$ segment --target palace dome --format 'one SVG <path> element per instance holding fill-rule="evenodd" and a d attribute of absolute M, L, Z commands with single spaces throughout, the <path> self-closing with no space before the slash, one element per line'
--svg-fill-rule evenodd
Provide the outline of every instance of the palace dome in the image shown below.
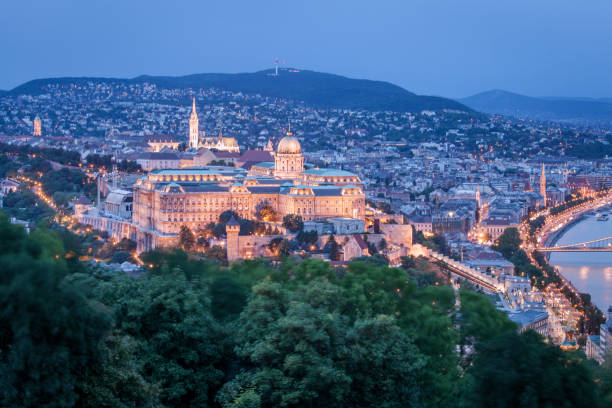
<path fill-rule="evenodd" d="M 277 149 L 277 153 L 282 154 L 302 154 L 300 143 L 297 138 L 290 136 L 286 136 L 281 139 L 278 145 Z"/>

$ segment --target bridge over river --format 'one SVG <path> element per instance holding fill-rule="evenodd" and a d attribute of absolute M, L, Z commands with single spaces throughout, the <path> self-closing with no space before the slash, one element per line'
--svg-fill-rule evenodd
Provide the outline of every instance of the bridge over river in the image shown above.
<path fill-rule="evenodd" d="M 549 247 L 538 247 L 534 250 L 541 252 L 612 252 L 612 236 L 608 236 L 601 238 L 582 242 L 551 246 Z"/>

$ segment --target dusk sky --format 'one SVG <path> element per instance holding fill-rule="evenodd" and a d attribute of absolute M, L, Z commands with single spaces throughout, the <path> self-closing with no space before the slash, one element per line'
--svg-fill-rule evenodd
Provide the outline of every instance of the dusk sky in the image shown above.
<path fill-rule="evenodd" d="M 10 89 L 30 79 L 59 76 L 98 76 L 131 77 L 143 74 L 177 75 L 210 72 L 248 72 L 272 67 L 275 55 L 291 66 L 361 78 L 389 81 L 418 93 L 460 97 L 491 89 L 502 89 L 534 96 L 571 96 L 612 97 L 612 3 L 608 0 L 571 1 L 567 0 L 470 0 L 338 1 L 326 0 L 292 1 L 159 1 L 8 0 L 0 2 L 0 89 Z"/>

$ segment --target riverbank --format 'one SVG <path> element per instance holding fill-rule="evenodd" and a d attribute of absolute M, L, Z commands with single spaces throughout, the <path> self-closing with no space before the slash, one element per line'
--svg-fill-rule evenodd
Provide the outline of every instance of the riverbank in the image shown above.
<path fill-rule="evenodd" d="M 582 221 L 587 217 L 589 211 L 581 214 L 558 230 L 545 237 L 541 245 L 547 247 L 554 246 L 563 235 L 576 224 Z M 547 252 L 545 255 L 547 261 L 550 259 L 551 253 Z"/>
<path fill-rule="evenodd" d="M 612 303 L 612 253 L 608 252 L 561 252 L 559 253 L 551 253 L 548 262 L 567 280 L 582 293 L 587 293 L 591 296 L 591 300 L 603 311 Z M 601 238 L 612 235 L 612 220 L 604 222 L 598 220 L 594 217 L 583 217 L 580 221 L 567 228 L 565 232 L 557 237 L 556 245 L 566 245 L 577 242 L 583 242 Z"/>
<path fill-rule="evenodd" d="M 546 275 L 553 279 L 547 279 L 553 283 L 556 279 L 556 284 L 567 300 L 571 302 L 572 308 L 578 310 L 583 318 L 573 322 L 581 333 L 589 334 L 598 332 L 599 324 L 603 322 L 604 317 L 600 309 L 601 302 L 591 300 L 592 294 L 601 290 L 606 291 L 606 285 L 602 284 L 599 288 L 581 284 L 575 286 L 574 282 L 578 282 L 577 276 L 581 278 L 588 274 L 588 269 L 584 267 L 595 254 L 590 254 L 585 258 L 583 253 L 580 263 L 579 269 L 575 271 L 578 275 L 568 272 L 567 266 L 556 261 L 559 254 L 533 251 L 530 257 L 534 265 Z M 531 236 L 529 240 L 539 237 L 538 246 L 547 247 L 556 245 L 587 241 L 589 239 L 578 239 L 567 236 L 585 222 L 589 222 L 588 214 L 606 207 L 612 205 L 612 194 L 608 192 L 592 202 L 578 205 L 574 208 L 568 208 L 561 212 L 556 212 L 552 216 L 553 210 L 539 216 L 547 217 L 535 237 Z M 535 248 L 528 245 L 528 249 L 537 250 Z M 609 273 L 612 279 L 612 266 Z M 593 218 L 592 223 L 599 226 Z M 527 226 L 523 231 L 528 231 Z"/>

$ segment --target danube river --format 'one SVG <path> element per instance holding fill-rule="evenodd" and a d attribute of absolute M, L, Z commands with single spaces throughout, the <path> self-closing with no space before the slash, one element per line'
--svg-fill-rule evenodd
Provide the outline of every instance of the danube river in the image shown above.
<path fill-rule="evenodd" d="M 604 313 L 612 303 L 612 252 L 588 253 L 551 253 L 549 262 L 559 268 L 562 275 L 574 285 L 578 291 L 591 294 L 592 300 Z M 558 239 L 555 245 L 561 245 L 587 241 L 605 237 L 612 236 L 612 215 L 608 221 L 598 221 L 594 215 L 588 215 L 582 220 L 568 228 L 566 232 Z"/>

